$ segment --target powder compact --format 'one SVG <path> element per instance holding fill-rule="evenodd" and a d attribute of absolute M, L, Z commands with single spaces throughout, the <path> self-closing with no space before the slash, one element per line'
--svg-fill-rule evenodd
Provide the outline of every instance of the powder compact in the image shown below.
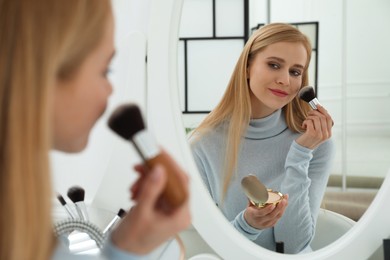
<path fill-rule="evenodd" d="M 275 191 L 266 188 L 255 175 L 250 174 L 244 177 L 241 181 L 241 185 L 245 194 L 248 198 L 251 203 L 252 204 L 257 207 L 264 207 L 270 204 L 276 205 L 283 199 L 283 195 L 279 192 Z"/>

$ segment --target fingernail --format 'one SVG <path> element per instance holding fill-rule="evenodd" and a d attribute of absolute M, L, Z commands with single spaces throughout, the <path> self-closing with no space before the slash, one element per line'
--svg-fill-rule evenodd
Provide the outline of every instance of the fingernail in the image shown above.
<path fill-rule="evenodd" d="M 158 165 L 155 168 L 152 176 L 152 180 L 155 181 L 159 181 L 161 179 L 163 171 L 162 168 L 162 166 Z"/>

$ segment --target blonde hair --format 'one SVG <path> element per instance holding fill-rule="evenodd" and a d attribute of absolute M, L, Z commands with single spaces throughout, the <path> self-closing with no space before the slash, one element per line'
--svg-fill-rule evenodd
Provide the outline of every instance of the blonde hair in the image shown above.
<path fill-rule="evenodd" d="M 0 159 L 0 203 L 2 210 L 0 217 L 0 259 L 14 260 L 27 259 L 51 259 L 56 241 L 52 230 L 51 203 L 53 195 L 49 167 L 49 151 L 52 145 L 51 120 L 52 93 L 58 79 L 65 79 L 72 76 L 92 49 L 96 47 L 102 37 L 107 20 L 112 11 L 109 0 L 90 1 L 84 0 L 37 0 L 33 1 L 21 0 L 0 0 Z"/>
<path fill-rule="evenodd" d="M 247 42 L 238 60 L 222 99 L 216 107 L 202 122 L 194 131 L 195 140 L 207 132 L 217 127 L 223 123 L 227 123 L 227 136 L 225 154 L 224 179 L 222 193 L 222 197 L 224 198 L 235 171 L 242 137 L 249 124 L 251 113 L 251 109 L 250 92 L 247 79 L 247 68 L 249 64 L 259 52 L 269 45 L 279 42 L 298 42 L 303 44 L 307 53 L 307 63 L 302 76 L 302 86 L 308 85 L 308 68 L 311 56 L 311 46 L 308 38 L 297 29 L 291 25 L 280 23 L 274 23 L 265 26 L 256 31 Z M 289 103 L 283 109 L 288 127 L 295 132 L 302 132 L 303 130 L 301 126 L 310 108 L 307 104 L 296 97 Z"/>

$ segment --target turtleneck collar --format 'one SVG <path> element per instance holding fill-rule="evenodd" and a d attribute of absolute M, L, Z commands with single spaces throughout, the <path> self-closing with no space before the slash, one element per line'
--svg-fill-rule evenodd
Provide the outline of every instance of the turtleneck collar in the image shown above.
<path fill-rule="evenodd" d="M 277 135 L 281 133 L 287 129 L 287 126 L 284 115 L 280 109 L 270 115 L 266 117 L 259 119 L 254 119 L 250 120 L 250 122 L 246 132 L 244 136 L 248 139 L 266 139 Z"/>

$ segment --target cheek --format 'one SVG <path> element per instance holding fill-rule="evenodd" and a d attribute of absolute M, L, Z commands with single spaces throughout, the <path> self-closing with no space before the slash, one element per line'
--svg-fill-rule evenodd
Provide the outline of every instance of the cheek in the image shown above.
<path fill-rule="evenodd" d="M 104 113 L 105 110 L 107 105 L 108 99 L 112 92 L 112 87 L 109 81 L 108 80 L 104 80 L 100 85 L 98 90 L 94 93 L 96 93 L 96 113 L 98 114 L 99 118 L 103 112 Z"/>
<path fill-rule="evenodd" d="M 74 99 L 63 100 L 59 103 L 55 104 L 54 123 L 54 145 L 56 149 L 68 152 L 74 152 L 82 149 L 84 145 L 81 139 L 83 139 L 87 132 L 88 127 L 90 120 L 87 116 L 89 113 L 88 108 L 79 99 L 73 98 Z"/>
<path fill-rule="evenodd" d="M 54 148 L 64 151 L 71 152 L 76 152 L 82 150 L 87 144 L 89 134 L 93 126 L 104 111 L 107 102 L 107 93 L 101 90 L 92 84 L 77 84 L 77 87 L 65 89 L 57 93 L 53 106 L 54 114 L 53 112 L 54 144 Z"/>
<path fill-rule="evenodd" d="M 249 86 L 252 90 L 253 91 L 260 91 L 263 87 L 264 89 L 264 85 L 267 80 L 267 78 L 263 76 L 258 73 L 257 74 L 253 73 L 252 73 L 250 78 L 248 80 Z"/>
<path fill-rule="evenodd" d="M 107 90 L 103 89 L 101 84 L 96 88 L 91 88 L 94 90 L 84 94 L 85 98 L 79 106 L 82 109 L 84 109 L 84 113 L 80 111 L 82 115 L 80 115 L 81 122 L 80 122 L 83 126 L 84 131 L 89 131 L 95 123 L 105 111 L 107 103 L 108 95 Z"/>
<path fill-rule="evenodd" d="M 297 80 L 295 84 L 293 86 L 291 93 L 290 101 L 292 101 L 298 94 L 298 93 L 302 86 L 301 87 L 302 82 L 301 80 Z"/>
<path fill-rule="evenodd" d="M 250 86 L 249 86 L 251 93 L 255 95 L 258 98 L 263 98 L 267 97 L 270 93 L 268 90 L 268 87 L 266 87 L 270 84 L 263 83 L 263 82 L 255 80 L 250 82 Z"/>
<path fill-rule="evenodd" d="M 292 85 L 293 92 L 297 94 L 301 88 L 302 86 L 302 79 L 301 77 L 299 78 L 295 78 L 291 81 Z"/>

